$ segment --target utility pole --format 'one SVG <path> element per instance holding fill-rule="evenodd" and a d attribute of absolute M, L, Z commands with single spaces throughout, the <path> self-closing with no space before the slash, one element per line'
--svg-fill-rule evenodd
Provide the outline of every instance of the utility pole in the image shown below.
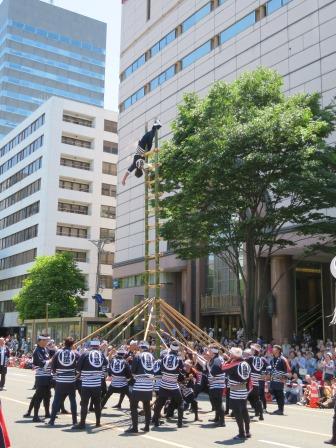
<path fill-rule="evenodd" d="M 48 328 L 48 319 L 49 321 L 48 309 L 50 305 L 50 303 L 46 303 L 46 333 L 47 337 L 49 335 Z"/>

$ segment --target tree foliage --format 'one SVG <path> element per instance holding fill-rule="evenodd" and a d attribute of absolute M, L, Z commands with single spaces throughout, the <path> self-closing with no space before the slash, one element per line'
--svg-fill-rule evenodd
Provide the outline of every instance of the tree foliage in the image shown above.
<path fill-rule="evenodd" d="M 85 277 L 77 266 L 71 254 L 63 252 L 50 256 L 41 256 L 37 258 L 34 264 L 28 272 L 28 277 L 19 293 L 13 299 L 21 320 L 45 318 L 46 313 L 46 304 L 49 304 L 48 308 L 49 318 L 75 317 L 78 312 L 81 299 L 86 289 L 85 281 Z"/>
<path fill-rule="evenodd" d="M 326 140 L 333 130 L 335 122 L 335 109 L 331 107 L 321 108 L 319 95 L 302 93 L 288 97 L 284 95 L 282 77 L 276 72 L 266 68 L 260 68 L 253 72 L 245 73 L 232 83 L 220 82 L 215 84 L 203 100 L 195 94 L 187 94 L 179 108 L 177 117 L 172 126 L 173 135 L 160 152 L 161 190 L 167 193 L 161 201 L 163 219 L 162 234 L 179 257 L 189 259 L 206 256 L 210 253 L 217 254 L 225 260 L 238 278 L 243 279 L 247 310 L 242 300 L 242 315 L 247 332 L 251 334 L 257 326 L 263 299 L 259 294 L 257 278 L 261 278 L 258 272 L 258 259 L 263 256 L 266 260 L 283 249 L 301 243 L 312 235 L 318 235 L 317 247 L 335 247 L 335 220 L 325 212 L 336 204 L 335 150 Z"/>

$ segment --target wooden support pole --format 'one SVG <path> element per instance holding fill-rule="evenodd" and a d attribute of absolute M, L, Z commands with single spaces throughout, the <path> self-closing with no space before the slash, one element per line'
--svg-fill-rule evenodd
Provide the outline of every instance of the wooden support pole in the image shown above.
<path fill-rule="evenodd" d="M 147 338 L 149 327 L 151 323 L 153 313 L 154 305 L 152 305 L 151 310 L 149 314 L 148 320 L 144 336 L 144 339 L 146 342 Z"/>
<path fill-rule="evenodd" d="M 121 330 L 110 342 L 111 343 L 112 343 L 116 340 L 117 340 L 120 335 L 125 332 L 140 315 L 145 311 L 146 305 L 144 305 L 140 310 L 126 326 L 126 327 Z"/>

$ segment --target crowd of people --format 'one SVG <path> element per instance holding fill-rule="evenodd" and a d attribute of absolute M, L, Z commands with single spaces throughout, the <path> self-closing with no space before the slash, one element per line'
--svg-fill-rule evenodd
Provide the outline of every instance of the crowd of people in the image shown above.
<path fill-rule="evenodd" d="M 334 408 L 336 386 L 335 373 L 336 367 L 334 346 L 330 340 L 313 342 L 307 338 L 301 341 L 285 342 L 281 345 L 264 342 L 261 336 L 256 342 L 244 341 L 243 337 L 234 340 L 222 339 L 220 344 L 206 346 L 191 340 L 187 346 L 175 338 L 162 339 L 161 352 L 157 353 L 155 341 L 131 341 L 119 347 L 109 346 L 107 341 L 96 339 L 81 345 L 76 345 L 74 339 L 70 337 L 57 346 L 49 337 L 40 335 L 31 358 L 29 353 L 20 353 L 21 358 L 27 360 L 35 370 L 35 391 L 25 417 L 32 417 L 32 422 L 42 422 L 39 412 L 42 402 L 48 426 L 52 427 L 59 412 L 67 413 L 63 402 L 69 397 L 72 419 L 72 430 L 80 430 L 85 428 L 88 411 L 94 411 L 96 418 L 96 427 L 100 426 L 101 413 L 112 394 L 119 394 L 119 403 L 115 406 L 120 408 L 126 396 L 129 401 L 132 423 L 127 433 L 138 433 L 138 408 L 141 401 L 145 418 L 144 432 L 150 431 L 150 424 L 157 428 L 164 422 L 163 418 L 172 418 L 177 411 L 177 426 L 181 429 L 184 425 L 183 415 L 185 410 L 190 408 L 195 420 L 199 420 L 198 398 L 200 393 L 208 394 L 214 413 L 213 426 L 225 427 L 225 415 L 229 414 L 236 419 L 238 430 L 237 439 L 244 440 L 250 437 L 250 419 L 247 407 L 249 401 L 257 419 L 262 420 L 267 409 L 267 402 L 273 400 L 278 406 L 273 415 L 284 415 L 284 404 L 296 404 L 324 408 Z M 0 369 L 1 377 L 0 388 L 4 388 L 6 370 L 11 354 L 10 340 L 0 339 Z M 80 396 L 80 421 L 77 420 L 77 392 Z M 51 407 L 51 388 L 55 389 L 53 402 Z M 330 442 L 336 445 L 336 433 Z"/>

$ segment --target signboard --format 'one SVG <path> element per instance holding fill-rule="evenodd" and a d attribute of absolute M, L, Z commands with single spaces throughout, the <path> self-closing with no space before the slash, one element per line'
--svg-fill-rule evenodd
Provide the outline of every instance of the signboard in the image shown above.
<path fill-rule="evenodd" d="M 336 255 L 331 262 L 330 266 L 330 270 L 333 277 L 336 278 Z"/>

